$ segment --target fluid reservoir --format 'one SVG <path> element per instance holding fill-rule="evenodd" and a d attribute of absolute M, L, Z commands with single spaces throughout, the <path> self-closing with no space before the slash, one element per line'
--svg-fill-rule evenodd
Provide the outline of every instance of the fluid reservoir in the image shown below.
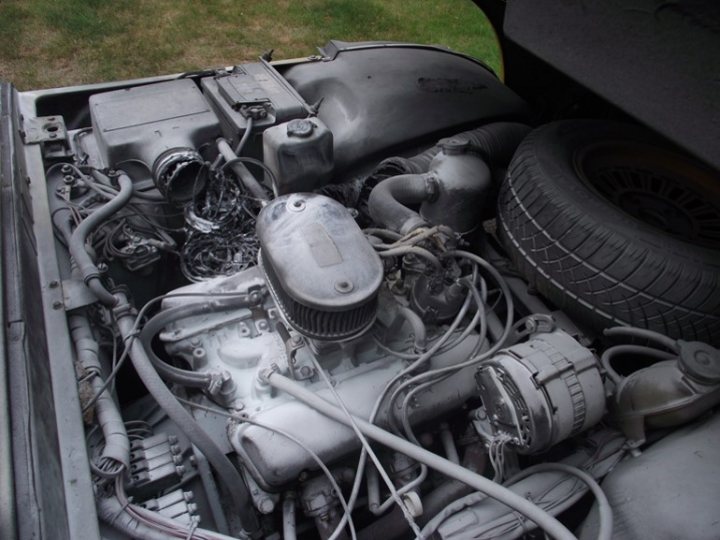
<path fill-rule="evenodd" d="M 297 119 L 266 129 L 263 134 L 264 160 L 276 177 L 275 191 L 279 195 L 298 192 L 308 192 L 320 188 L 330 181 L 333 168 L 333 134 L 319 118 Z"/>

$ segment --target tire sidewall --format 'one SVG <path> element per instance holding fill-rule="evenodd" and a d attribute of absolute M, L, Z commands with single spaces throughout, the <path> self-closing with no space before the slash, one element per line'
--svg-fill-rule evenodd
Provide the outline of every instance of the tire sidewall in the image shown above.
<path fill-rule="evenodd" d="M 613 142 L 633 144 L 661 143 L 653 134 L 639 127 L 620 123 L 590 120 L 556 122 L 542 127 L 526 142 L 532 145 L 539 169 L 546 181 L 541 189 L 555 190 L 580 213 L 587 215 L 599 228 L 605 228 L 637 245 L 641 244 L 653 251 L 661 251 L 676 257 L 720 265 L 720 251 L 691 243 L 663 232 L 620 209 L 580 178 L 577 166 L 577 156 L 585 149 L 600 142 Z"/>

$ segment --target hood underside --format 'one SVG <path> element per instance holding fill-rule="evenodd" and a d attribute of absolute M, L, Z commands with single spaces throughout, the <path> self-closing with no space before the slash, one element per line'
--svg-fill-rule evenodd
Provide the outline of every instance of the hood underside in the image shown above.
<path fill-rule="evenodd" d="M 508 40 L 533 54 L 620 109 L 668 138 L 715 168 L 720 168 L 720 62 L 720 4 L 711 0 L 631 0 L 611 0 L 603 2 L 559 2 L 555 0 L 535 0 L 531 2 L 507 1 L 502 25 L 504 46 Z M 499 9 L 495 2 L 477 1 L 492 19 Z M 513 70 L 512 58 L 506 53 L 506 70 Z M 499 30 L 500 20 L 494 21 Z"/>

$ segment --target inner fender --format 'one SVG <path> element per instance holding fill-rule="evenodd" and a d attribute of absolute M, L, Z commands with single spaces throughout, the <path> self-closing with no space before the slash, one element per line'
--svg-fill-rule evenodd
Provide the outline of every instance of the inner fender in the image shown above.
<path fill-rule="evenodd" d="M 368 162 L 396 154 L 403 149 L 410 149 L 466 127 L 475 126 L 500 119 L 524 120 L 528 111 L 526 102 L 502 84 L 489 67 L 475 59 L 443 48 L 408 44 L 376 42 L 352 43 L 330 41 L 321 51 L 322 59 L 278 68 L 289 82 L 307 102 L 317 106 L 318 116 L 332 131 L 334 137 L 335 175 Z"/>
<path fill-rule="evenodd" d="M 717 511 L 720 498 L 720 471 L 718 465 L 720 457 L 720 415 L 715 413 L 712 417 L 676 431 L 650 447 L 637 457 L 629 458 L 622 462 L 607 476 L 602 485 L 612 507 L 614 515 L 613 539 L 622 540 L 638 540 L 650 538 L 658 540 L 668 540 L 691 537 L 700 540 L 717 539 Z M 599 514 L 596 503 L 581 529 L 580 540 L 589 540 L 597 537 Z"/>

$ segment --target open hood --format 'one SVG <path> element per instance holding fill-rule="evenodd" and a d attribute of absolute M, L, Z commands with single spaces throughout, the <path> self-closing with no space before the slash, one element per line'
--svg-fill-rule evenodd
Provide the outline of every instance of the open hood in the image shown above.
<path fill-rule="evenodd" d="M 711 0 L 679 0 L 670 2 L 657 0 L 610 0 L 603 2 L 559 2 L 555 0 L 513 1 L 477 0 L 477 4 L 488 14 L 499 35 L 503 49 L 507 84 L 531 101 L 557 102 L 568 97 L 552 81 L 554 71 L 536 60 L 541 60 L 626 113 L 662 134 L 715 168 L 720 167 L 720 4 Z M 527 50 L 537 59 L 529 58 Z"/>

